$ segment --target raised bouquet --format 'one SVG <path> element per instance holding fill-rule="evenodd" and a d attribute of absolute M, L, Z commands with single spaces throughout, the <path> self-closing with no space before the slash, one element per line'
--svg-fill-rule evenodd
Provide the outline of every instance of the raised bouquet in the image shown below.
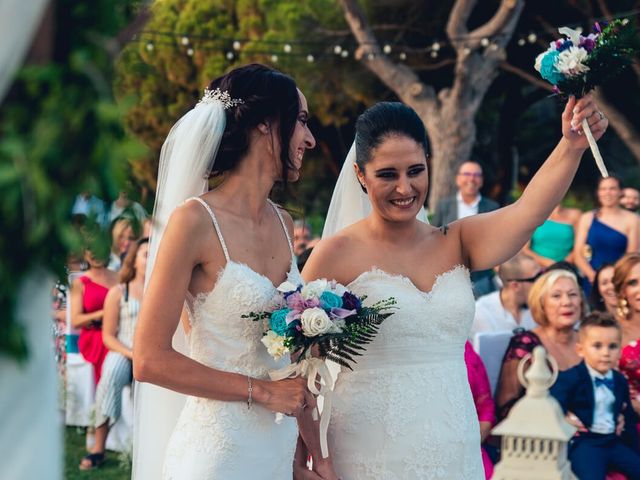
<path fill-rule="evenodd" d="M 337 282 L 320 279 L 301 286 L 286 282 L 279 286 L 276 310 L 264 312 L 251 312 L 243 317 L 265 322 L 265 334 L 262 340 L 270 355 L 277 359 L 289 354 L 295 359 L 292 364 L 280 370 L 269 372 L 272 381 L 301 376 L 308 378 L 308 388 L 313 394 L 323 396 L 323 411 L 320 421 L 320 438 L 322 454 L 325 459 L 328 455 L 326 436 L 330 417 L 333 380 L 324 360 L 330 360 L 351 370 L 356 357 L 362 355 L 365 345 L 373 340 L 382 322 L 392 314 L 396 303 L 394 297 L 382 300 L 370 306 L 363 306 L 364 297 L 359 297 Z M 314 410 L 314 419 L 318 420 L 318 412 Z M 320 376 L 320 389 L 315 381 Z"/>
<path fill-rule="evenodd" d="M 545 80 L 552 84 L 555 93 L 580 98 L 598 86 L 616 76 L 631 65 L 634 57 L 640 50 L 640 43 L 635 25 L 627 19 L 617 19 L 607 25 L 595 24 L 593 33 L 583 37 L 580 31 L 565 27 L 559 28 L 559 33 L 566 37 L 551 42 L 547 50 L 539 55 L 535 61 L 535 68 Z M 603 177 L 607 177 L 608 173 L 596 142 L 585 118 L 582 126 L 599 169 Z"/>

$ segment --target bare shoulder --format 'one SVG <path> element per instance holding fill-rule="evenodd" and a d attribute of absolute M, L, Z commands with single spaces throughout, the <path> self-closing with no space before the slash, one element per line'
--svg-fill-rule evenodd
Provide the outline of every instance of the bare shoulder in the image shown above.
<path fill-rule="evenodd" d="M 351 229 L 345 229 L 332 236 L 320 240 L 313 250 L 303 269 L 303 276 L 307 281 L 319 278 L 324 278 L 335 279 L 342 282 L 347 272 L 346 264 L 347 264 L 356 241 L 352 233 L 347 231 Z"/>
<path fill-rule="evenodd" d="M 284 208 L 278 204 L 274 204 L 281 216 L 285 224 L 288 231 L 289 231 L 290 235 L 293 233 L 294 226 L 294 222 L 292 217 L 290 213 Z"/>
<path fill-rule="evenodd" d="M 590 224 L 593 220 L 594 216 L 594 212 L 592 211 L 588 211 L 583 213 L 582 213 L 579 219 L 580 224 L 583 225 L 590 225 Z"/>
<path fill-rule="evenodd" d="M 194 233 L 198 231 L 204 231 L 207 226 L 211 223 L 210 217 L 203 205 L 196 201 L 187 201 L 174 209 L 169 219 L 167 227 L 175 229 L 177 228 L 188 233 Z"/>
<path fill-rule="evenodd" d="M 120 284 L 118 284 L 110 288 L 105 298 L 105 304 L 109 303 L 112 304 L 119 302 L 122 297 L 122 290 L 123 286 Z"/>

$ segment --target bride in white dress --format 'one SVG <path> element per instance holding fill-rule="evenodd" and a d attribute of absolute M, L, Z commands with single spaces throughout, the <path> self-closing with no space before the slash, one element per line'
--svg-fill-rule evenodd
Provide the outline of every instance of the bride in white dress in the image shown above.
<path fill-rule="evenodd" d="M 262 479 L 291 478 L 294 452 L 298 433 L 294 417 L 275 424 L 273 411 L 297 416 L 316 402 L 301 379 L 269 382 L 268 371 L 282 366 L 290 360 L 274 361 L 261 343 L 263 324 L 241 317 L 245 313 L 270 309 L 277 287 L 283 281 L 302 282 L 293 255 L 290 233 L 293 227 L 291 217 L 267 199 L 272 187 L 279 179 L 297 180 L 305 150 L 314 147 L 316 141 L 307 126 L 307 101 L 290 77 L 262 65 L 251 65 L 234 70 L 211 83 L 202 100 L 175 125 L 163 146 L 149 262 L 155 263 L 142 305 L 134 346 L 134 374 L 139 383 L 136 387 L 136 416 L 133 477 L 137 479 Z M 182 324 L 187 331 L 188 354 L 178 352 L 172 344 L 185 302 L 188 309 Z M 188 395 L 178 421 L 170 410 L 173 396 L 166 388 Z M 209 173 L 225 174 L 222 184 L 206 193 Z M 165 432 L 173 431 L 169 441 Z"/>
<path fill-rule="evenodd" d="M 380 332 L 351 371 L 342 369 L 337 378 L 329 434 L 330 458 L 313 460 L 325 468 L 331 461 L 338 477 L 350 480 L 368 479 L 385 480 L 415 479 L 484 480 L 479 429 L 464 362 L 464 345 L 472 323 L 475 305 L 468 271 L 489 269 L 513 256 L 523 246 L 535 228 L 543 222 L 568 189 L 588 143 L 581 131 L 571 129 L 587 118 L 596 139 L 604 133 L 607 123 L 589 96 L 579 101 L 570 100 L 562 116 L 562 138 L 517 202 L 495 212 L 468 217 L 439 229 L 418 220 L 428 190 L 426 131 L 416 112 L 399 103 L 381 103 L 369 109 L 357 120 L 355 144 L 343 168 L 329 211 L 324 234 L 338 232 L 318 243 L 303 270 L 304 279 L 334 278 L 366 298 L 367 303 L 390 297 L 396 298 L 398 310 L 381 325 Z"/>

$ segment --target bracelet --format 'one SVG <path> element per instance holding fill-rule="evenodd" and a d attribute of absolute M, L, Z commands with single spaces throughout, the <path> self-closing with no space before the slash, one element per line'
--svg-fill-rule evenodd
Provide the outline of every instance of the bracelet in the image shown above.
<path fill-rule="evenodd" d="M 248 386 L 248 391 L 247 406 L 248 410 L 250 410 L 253 402 L 252 396 L 253 388 L 251 378 L 250 376 L 247 376 Z"/>

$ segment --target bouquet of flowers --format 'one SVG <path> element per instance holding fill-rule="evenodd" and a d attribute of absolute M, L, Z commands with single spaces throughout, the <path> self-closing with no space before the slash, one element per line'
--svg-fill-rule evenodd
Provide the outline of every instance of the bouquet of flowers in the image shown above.
<path fill-rule="evenodd" d="M 290 353 L 295 360 L 292 364 L 280 370 L 269 372 L 272 380 L 302 376 L 308 379 L 308 388 L 313 394 L 323 396 L 323 413 L 320 419 L 320 439 L 323 458 L 328 455 L 326 436 L 330 416 L 333 379 L 324 361 L 328 359 L 350 369 L 355 361 L 354 357 L 362 355 L 365 345 L 373 340 L 382 322 L 392 314 L 396 303 L 394 298 L 385 299 L 367 307 L 362 304 L 366 297 L 358 297 L 337 282 L 319 279 L 302 286 L 286 282 L 279 286 L 276 310 L 265 312 L 252 312 L 242 317 L 265 322 L 265 333 L 262 342 L 276 360 Z M 320 389 L 316 383 L 316 377 L 320 375 Z M 314 419 L 318 420 L 318 411 L 313 411 Z"/>
<path fill-rule="evenodd" d="M 551 42 L 549 48 L 535 59 L 535 68 L 545 80 L 552 84 L 556 94 L 571 95 L 580 98 L 593 89 L 614 77 L 631 65 L 634 57 L 640 50 L 640 43 L 635 25 L 627 19 L 618 19 L 603 27 L 600 23 L 595 24 L 593 33 L 583 37 L 580 32 L 564 26 L 558 31 L 566 37 Z M 603 177 L 607 177 L 608 173 L 588 124 L 585 118 L 582 125 L 598 167 Z"/>

